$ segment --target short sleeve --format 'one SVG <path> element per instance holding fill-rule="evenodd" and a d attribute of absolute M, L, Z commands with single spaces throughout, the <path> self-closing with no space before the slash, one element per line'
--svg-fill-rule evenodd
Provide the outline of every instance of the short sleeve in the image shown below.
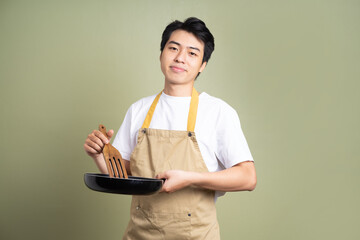
<path fill-rule="evenodd" d="M 225 168 L 229 168 L 241 162 L 248 161 L 253 161 L 253 158 L 242 130 L 239 117 L 235 110 L 231 107 L 229 105 L 225 104 L 222 109 L 218 121 L 216 130 L 217 148 L 215 153 L 218 160 L 222 163 Z"/>
<path fill-rule="evenodd" d="M 122 158 L 126 160 L 130 160 L 130 156 L 136 144 L 136 140 L 134 134 L 132 134 L 132 110 L 133 106 L 131 106 L 128 110 L 122 123 L 119 130 L 118 131 L 113 142 L 113 146 L 119 151 L 122 156 Z"/>

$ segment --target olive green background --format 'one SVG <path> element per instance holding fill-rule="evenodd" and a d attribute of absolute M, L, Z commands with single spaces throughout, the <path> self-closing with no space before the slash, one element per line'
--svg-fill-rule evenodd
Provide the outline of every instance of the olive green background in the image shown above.
<path fill-rule="evenodd" d="M 222 239 L 274 240 L 333 239 L 360 239 L 359 139 L 360 19 L 360 1 L 340 0 L 208 1 L 203 0 L 155 1 L 103 1 L 99 0 L 47 1 L 1 1 L 0 2 L 0 101 L 1 111 L 0 134 L 1 138 L 0 185 L 0 239 L 120 239 L 129 218 L 130 196 L 104 194 L 87 189 L 83 181 L 83 173 L 97 171 L 96 166 L 83 150 L 83 144 L 87 135 L 101 123 L 117 131 L 130 104 L 142 97 L 158 93 L 164 85 L 159 62 L 159 48 L 162 31 L 171 20 L 196 16 L 204 20 L 215 37 L 216 48 L 205 71 L 196 82 L 197 89 L 223 99 L 236 109 L 240 117 L 243 129 L 256 162 L 258 185 L 253 192 L 228 193 L 217 201 L 217 207 Z"/>

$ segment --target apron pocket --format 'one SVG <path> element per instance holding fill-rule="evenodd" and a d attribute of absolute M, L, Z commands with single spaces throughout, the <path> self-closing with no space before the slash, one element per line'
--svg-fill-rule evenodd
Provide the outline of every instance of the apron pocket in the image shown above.
<path fill-rule="evenodd" d="M 191 239 L 191 214 L 185 213 L 160 213 L 158 212 L 149 214 L 143 209 L 139 207 L 138 212 L 141 214 L 145 221 L 141 222 L 146 225 L 148 225 L 140 228 L 145 229 L 153 229 L 155 228 L 159 231 L 151 231 L 151 237 L 146 239 L 161 239 L 182 240 Z M 155 236 L 158 232 L 159 235 Z"/>
<path fill-rule="evenodd" d="M 172 239 L 176 240 L 189 239 L 191 238 L 191 215 L 187 213 L 156 213 L 155 216 L 154 221 L 156 226 L 161 230 L 164 235 L 165 239 Z"/>
<path fill-rule="evenodd" d="M 142 239 L 151 240 L 164 240 L 163 236 L 162 238 L 162 233 L 157 226 L 155 226 L 151 217 L 147 214 L 140 207 L 136 207 L 136 210 L 132 211 L 131 216 L 131 218 L 123 238 L 123 240 L 138 240 Z"/>

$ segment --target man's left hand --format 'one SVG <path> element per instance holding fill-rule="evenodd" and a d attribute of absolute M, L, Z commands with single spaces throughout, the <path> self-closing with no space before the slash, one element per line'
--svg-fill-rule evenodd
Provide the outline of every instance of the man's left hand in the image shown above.
<path fill-rule="evenodd" d="M 165 179 L 161 192 L 165 192 L 169 193 L 177 191 L 190 185 L 191 184 L 191 180 L 194 176 L 192 175 L 196 173 L 179 170 L 170 170 L 165 172 L 161 173 L 156 176 L 157 179 Z"/>

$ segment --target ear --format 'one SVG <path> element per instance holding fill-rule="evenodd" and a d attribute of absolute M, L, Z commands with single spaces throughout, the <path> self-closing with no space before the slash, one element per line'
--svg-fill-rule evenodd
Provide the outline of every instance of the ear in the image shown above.
<path fill-rule="evenodd" d="M 201 72 L 205 69 L 207 62 L 203 62 L 199 70 L 199 72 Z"/>

